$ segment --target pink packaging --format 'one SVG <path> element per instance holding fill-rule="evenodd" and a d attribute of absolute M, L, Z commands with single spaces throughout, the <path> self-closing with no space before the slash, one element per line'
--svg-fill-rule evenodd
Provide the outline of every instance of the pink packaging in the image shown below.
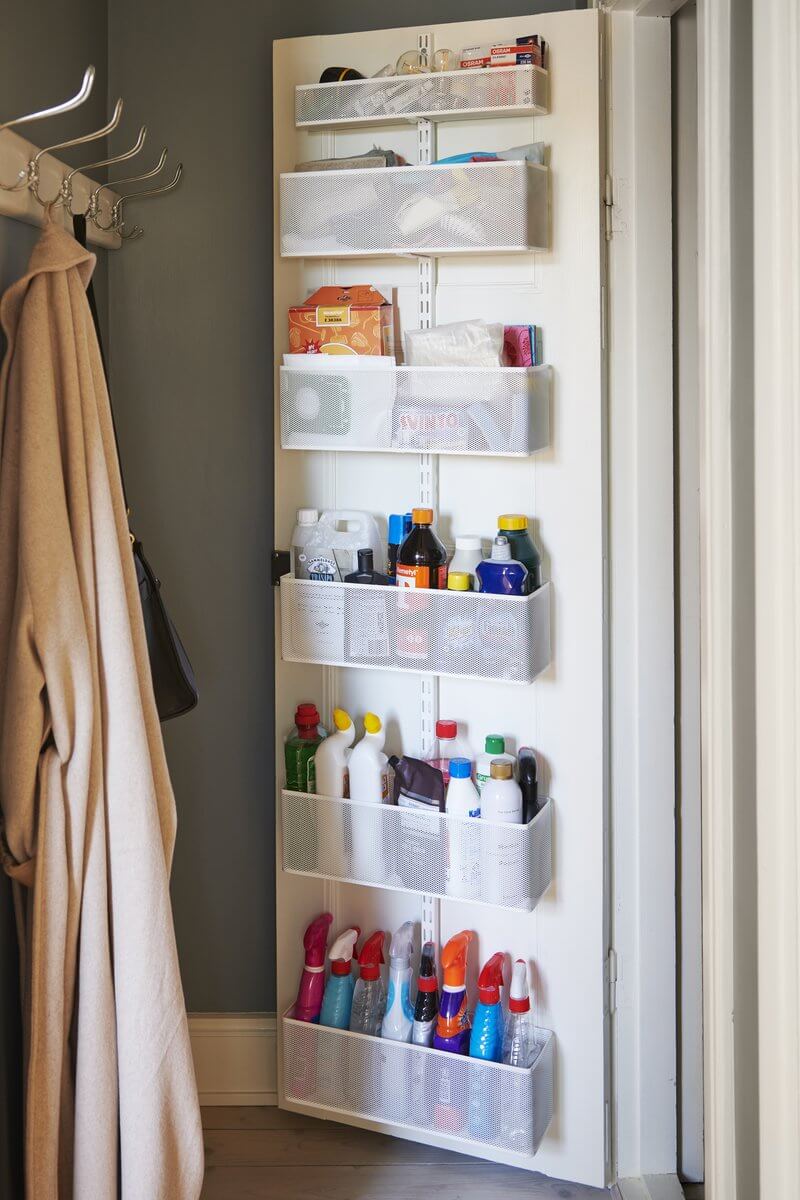
<path fill-rule="evenodd" d="M 532 366 L 534 362 L 531 341 L 531 328 L 527 325 L 505 326 L 504 335 L 503 358 L 506 366 L 521 367 Z"/>

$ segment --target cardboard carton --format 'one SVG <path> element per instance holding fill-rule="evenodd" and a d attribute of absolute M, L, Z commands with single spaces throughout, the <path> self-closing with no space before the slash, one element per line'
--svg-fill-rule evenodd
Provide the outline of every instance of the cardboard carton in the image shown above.
<path fill-rule="evenodd" d="M 394 309 L 390 299 L 371 285 L 354 285 L 350 287 L 334 285 L 318 288 L 303 304 L 289 307 L 289 351 L 293 354 L 318 354 L 392 355 L 394 351 Z"/>

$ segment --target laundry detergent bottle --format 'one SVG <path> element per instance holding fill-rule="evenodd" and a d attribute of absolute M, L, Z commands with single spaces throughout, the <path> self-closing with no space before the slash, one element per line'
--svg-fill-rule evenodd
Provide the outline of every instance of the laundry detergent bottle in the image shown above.
<path fill-rule="evenodd" d="M 325 988 L 320 1016 L 320 1025 L 345 1030 L 349 1027 L 355 981 L 352 971 L 352 959 L 360 931 L 360 927 L 354 926 L 346 930 L 335 940 L 328 954 L 331 965 L 331 973 Z"/>
<path fill-rule="evenodd" d="M 436 1030 L 433 1044 L 434 1048 L 459 1054 L 468 1054 L 470 1034 L 470 1019 L 467 1001 L 466 984 L 466 966 L 468 949 L 474 935 L 471 931 L 465 930 L 453 936 L 446 944 L 442 953 L 443 984 Z"/>
<path fill-rule="evenodd" d="M 306 929 L 303 940 L 305 960 L 293 1014 L 295 1020 L 317 1023 L 319 1019 L 325 987 L 325 953 L 329 929 L 333 919 L 332 914 L 326 912 L 315 918 Z"/>

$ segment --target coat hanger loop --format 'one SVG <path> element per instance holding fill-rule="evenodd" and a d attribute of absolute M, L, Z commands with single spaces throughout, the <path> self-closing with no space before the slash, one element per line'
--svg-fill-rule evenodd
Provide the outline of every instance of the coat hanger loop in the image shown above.
<path fill-rule="evenodd" d="M 54 106 L 25 115 L 4 123 L 0 124 L 0 132 L 20 125 L 72 111 L 84 103 L 91 93 L 94 84 L 96 73 L 95 67 L 90 65 L 86 69 L 81 86 L 77 93 L 69 99 Z M 20 172 L 18 179 L 12 184 L 4 184 L 0 181 L 0 189 L 7 191 L 19 190 L 25 187 L 29 181 L 28 172 Z"/>
<path fill-rule="evenodd" d="M 143 235 L 143 229 L 137 225 L 129 232 L 125 232 L 125 224 L 123 218 L 123 212 L 126 201 L 136 199 L 159 196 L 171 191 L 177 186 L 182 176 L 183 164 L 179 163 L 171 180 L 167 183 L 157 188 L 150 189 L 120 197 L 113 206 L 111 216 L 111 228 L 118 233 L 123 240 L 134 240 Z"/>
<path fill-rule="evenodd" d="M 116 129 L 120 122 L 124 105 L 120 97 L 116 103 L 113 113 L 108 123 L 101 129 L 39 150 L 29 164 L 27 181 L 30 189 L 41 204 L 47 203 L 39 194 L 39 166 L 41 158 L 56 151 L 71 148 L 101 139 Z"/>
<path fill-rule="evenodd" d="M 113 165 L 128 160 L 138 154 L 144 145 L 147 134 L 147 127 L 143 125 L 140 129 L 135 143 L 131 148 L 123 153 L 73 169 L 63 178 L 60 195 L 61 201 L 72 215 L 73 181 L 75 175 L 99 168 Z M 87 210 L 83 215 L 88 219 L 92 219 L 92 214 L 99 210 L 96 206 L 96 197 L 101 189 L 97 188 L 90 196 Z"/>

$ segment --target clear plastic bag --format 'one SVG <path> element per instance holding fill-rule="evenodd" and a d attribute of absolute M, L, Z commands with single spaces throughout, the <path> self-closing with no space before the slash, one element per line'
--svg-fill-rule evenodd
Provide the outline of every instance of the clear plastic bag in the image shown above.
<path fill-rule="evenodd" d="M 479 320 L 473 320 L 437 326 L 428 330 L 407 331 L 404 338 L 405 350 L 405 364 L 411 366 L 449 366 L 500 367 L 504 338 L 504 324 L 492 324 Z"/>

